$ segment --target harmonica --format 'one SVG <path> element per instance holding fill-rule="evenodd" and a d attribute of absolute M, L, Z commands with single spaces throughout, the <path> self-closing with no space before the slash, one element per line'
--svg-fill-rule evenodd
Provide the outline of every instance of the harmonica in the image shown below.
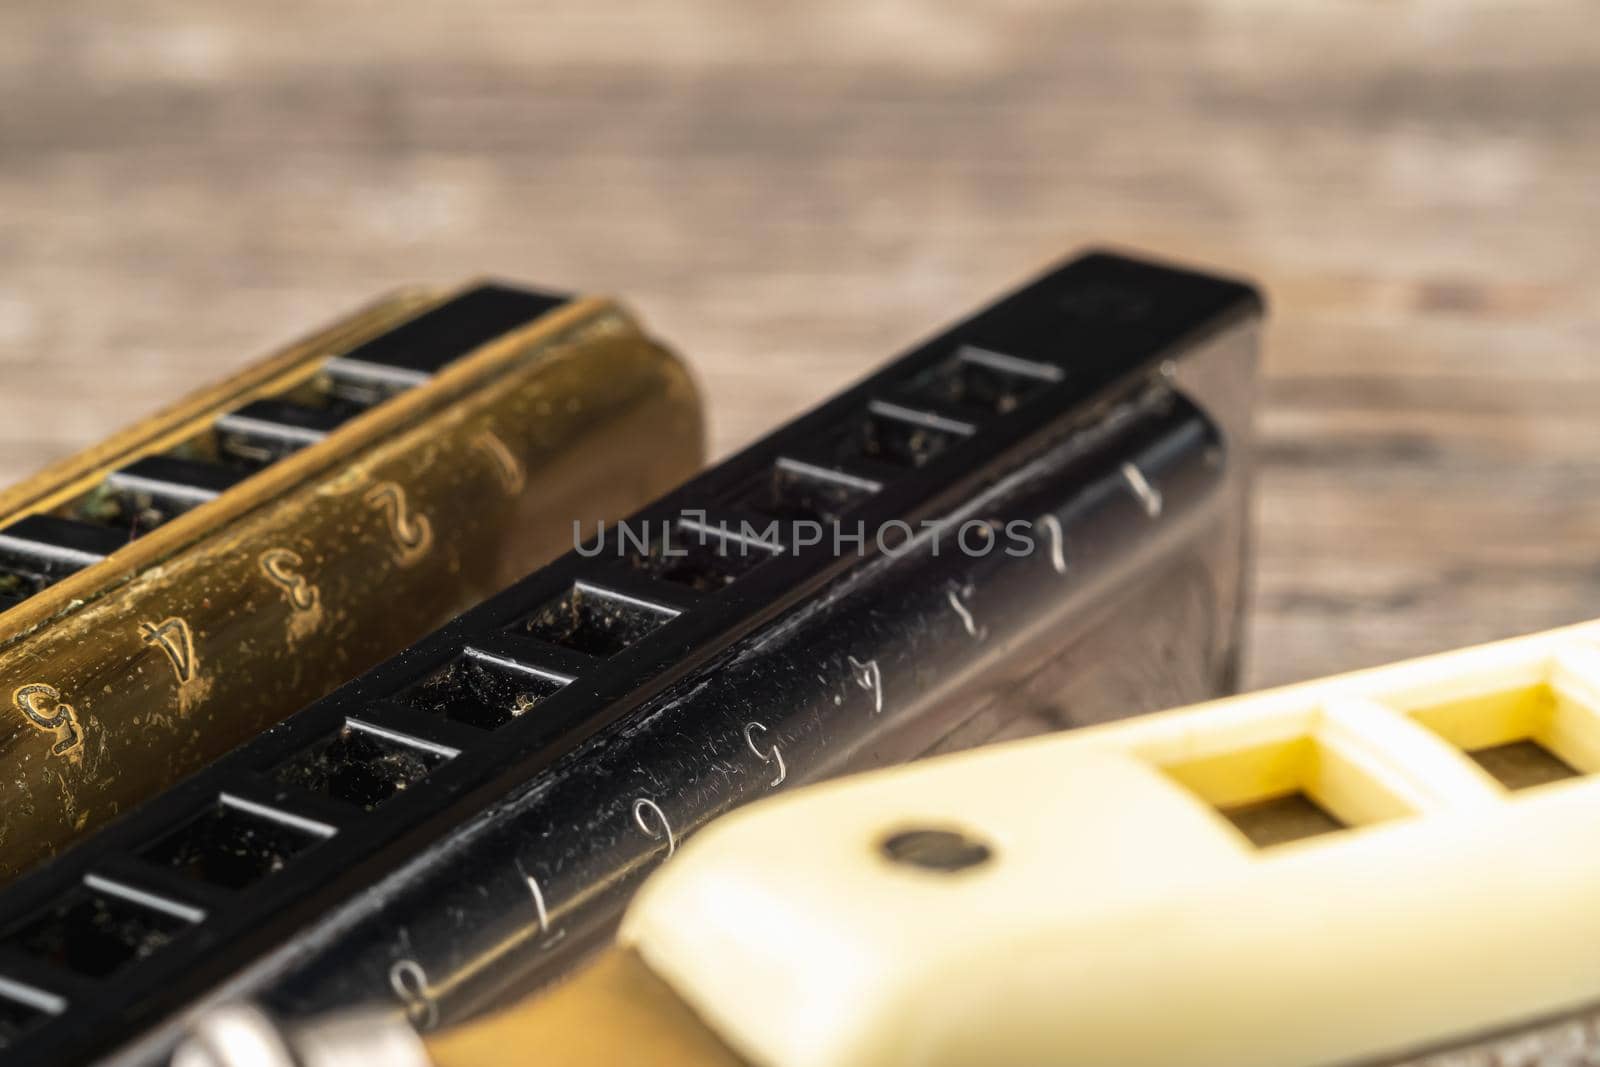
<path fill-rule="evenodd" d="M 1250 464 L 1248 421 L 1261 303 L 1245 284 L 1107 254 L 1090 254 L 1044 274 L 616 525 L 588 531 L 580 547 L 184 782 L 0 897 L 0 997 L 29 1009 L 12 1034 L 12 1063 L 161 1062 L 191 1018 L 219 1000 L 251 995 L 292 1016 L 381 997 L 423 1028 L 447 1025 L 564 973 L 610 936 L 632 890 L 697 827 L 734 806 L 798 784 L 1004 735 L 1119 716 L 1227 690 L 1236 672 Z M 83 916 L 115 916 L 99 935 L 83 936 Z"/>
<path fill-rule="evenodd" d="M 393 1067 L 495 1067 L 509 1049 L 533 1049 L 551 1067 L 647 1062 L 665 1067 L 954 1067 L 967 1064 L 1162 1067 L 1584 1067 L 1600 1057 L 1600 971 L 1594 960 L 1600 867 L 1600 622 L 1538 635 L 865 776 L 755 805 L 706 828 L 633 899 L 615 950 L 552 994 L 421 1040 L 398 1013 L 350 1015 L 283 1030 L 257 1009 L 231 1007 L 206 1020 L 177 1067 L 280 1067 L 274 1049 L 302 1052 L 292 1067 L 353 1067 L 379 1048 Z"/>
<path fill-rule="evenodd" d="M 569 547 L 573 517 L 616 518 L 696 470 L 702 454 L 698 401 L 683 368 L 614 304 L 480 283 L 452 293 L 395 295 L 0 494 L 0 772 L 7 800 L 0 812 L 0 880 L 22 872 Z"/>

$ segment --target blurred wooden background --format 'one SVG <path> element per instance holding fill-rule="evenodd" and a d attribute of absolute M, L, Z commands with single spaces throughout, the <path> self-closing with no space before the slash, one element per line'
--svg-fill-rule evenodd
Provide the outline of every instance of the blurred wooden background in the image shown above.
<path fill-rule="evenodd" d="M 623 294 L 695 362 L 709 397 L 719 455 L 832 391 L 919 335 L 1082 242 L 1110 240 L 1255 275 L 1274 299 L 1260 431 L 1264 449 L 1252 682 L 1276 682 L 1600 615 L 1600 10 L 1590 1 L 1397 0 L 1301 5 L 1264 0 L 754 3 L 744 0 L 599 4 L 476 0 L 212 5 L 195 0 L 9 0 L 0 7 L 0 479 L 13 480 L 394 284 L 485 273 Z"/>

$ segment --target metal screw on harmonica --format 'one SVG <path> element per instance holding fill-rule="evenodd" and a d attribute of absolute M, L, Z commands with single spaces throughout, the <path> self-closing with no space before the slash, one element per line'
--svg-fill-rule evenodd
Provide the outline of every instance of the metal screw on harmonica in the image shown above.
<path fill-rule="evenodd" d="M 1218 694 L 1234 679 L 1250 462 L 1248 424 L 1260 301 L 1236 281 L 1095 253 L 1052 270 L 907 353 L 851 388 L 603 532 L 586 526 L 580 547 L 168 792 L 0 898 L 0 997 L 58 997 L 25 1017 L 9 1052 L 18 1065 L 100 1056 L 109 1064 L 159 1063 L 196 1013 L 217 1002 L 251 996 L 290 1019 L 374 1000 L 422 1027 L 442 1027 L 564 974 L 611 934 L 632 891 L 719 813 L 783 788 L 1002 736 L 1086 723 Z M 212 843 L 219 809 L 241 827 L 326 827 L 254 840 L 241 878 Z M 122 921 L 111 945 L 71 939 L 56 908 L 74 893 L 83 906 L 112 908 Z"/>
<path fill-rule="evenodd" d="M 442 296 L 412 293 L 391 297 L 0 494 L 0 781 L 0 881 L 20 873 L 349 678 L 568 546 L 573 516 L 617 517 L 695 470 L 702 452 L 697 398 L 681 367 L 614 304 L 480 283 Z"/>

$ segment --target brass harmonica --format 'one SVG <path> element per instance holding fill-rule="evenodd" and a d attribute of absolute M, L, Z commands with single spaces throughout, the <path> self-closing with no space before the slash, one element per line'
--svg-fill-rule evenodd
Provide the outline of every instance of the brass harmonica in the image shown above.
<path fill-rule="evenodd" d="M 683 367 L 611 301 L 560 297 L 493 284 L 476 284 L 449 294 L 397 294 L 0 494 L 0 749 L 0 879 L 9 878 L 370 666 L 570 545 L 574 522 L 620 517 L 695 470 L 702 458 L 702 424 L 696 392 Z"/>

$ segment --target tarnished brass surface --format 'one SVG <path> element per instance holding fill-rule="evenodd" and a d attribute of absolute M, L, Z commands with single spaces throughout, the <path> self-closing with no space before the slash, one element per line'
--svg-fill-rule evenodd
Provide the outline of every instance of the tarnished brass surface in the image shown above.
<path fill-rule="evenodd" d="M 569 546 L 574 523 L 619 517 L 689 475 L 701 463 L 703 431 L 697 395 L 683 367 L 607 300 L 570 302 L 458 359 L 432 378 L 345 423 L 322 440 L 278 462 L 0 614 L 0 880 L 7 879 L 395 651 Z M 218 412 L 310 380 L 325 360 L 433 305 L 434 298 L 402 293 L 359 314 L 0 495 L 0 528 L 30 513 L 62 510 L 128 461 L 194 439 Z"/>

